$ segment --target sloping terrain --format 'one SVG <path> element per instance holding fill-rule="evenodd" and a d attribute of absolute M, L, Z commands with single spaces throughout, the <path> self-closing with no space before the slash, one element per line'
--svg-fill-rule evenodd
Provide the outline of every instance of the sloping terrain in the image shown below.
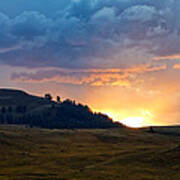
<path fill-rule="evenodd" d="M 63 129 L 86 128 L 104 128 L 121 127 L 121 124 L 115 123 L 107 116 L 100 113 L 93 113 L 91 109 L 87 105 L 78 104 L 74 101 L 68 99 L 62 102 L 56 102 L 48 99 L 30 95 L 22 91 L 16 90 L 0 89 L 0 124 L 11 124 L 26 125 L 32 127 L 38 127 L 52 129 Z"/>
<path fill-rule="evenodd" d="M 0 89 L 0 107 L 4 106 L 8 107 L 9 106 L 15 107 L 18 106 L 28 106 L 29 111 L 33 109 L 35 109 L 41 106 L 46 105 L 52 104 L 52 102 L 48 101 L 43 98 L 37 96 L 33 96 L 28 94 L 25 92 L 20 90 L 6 89 Z"/>
<path fill-rule="evenodd" d="M 173 129 L 159 128 L 157 129 L 158 133 L 149 133 L 147 129 L 141 130 L 130 130 L 122 128 L 101 130 L 58 130 L 32 129 L 16 126 L 0 126 L 0 180 L 52 180 L 105 180 L 180 180 L 180 137 L 173 135 L 164 135 L 159 132 L 173 131 Z M 175 132 L 180 131 L 178 127 Z"/>

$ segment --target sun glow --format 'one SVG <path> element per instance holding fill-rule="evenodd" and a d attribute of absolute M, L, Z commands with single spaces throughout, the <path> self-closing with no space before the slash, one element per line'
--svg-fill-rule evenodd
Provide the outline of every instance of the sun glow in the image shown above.
<path fill-rule="evenodd" d="M 148 110 L 143 109 L 139 109 L 134 112 L 117 112 L 109 110 L 110 111 L 100 111 L 106 114 L 114 120 L 112 121 L 120 122 L 126 126 L 132 128 L 138 128 L 150 125 L 152 124 L 153 114 Z"/>
<path fill-rule="evenodd" d="M 143 117 L 130 117 L 126 118 L 120 122 L 122 123 L 126 126 L 134 128 L 138 128 L 142 127 L 144 122 L 145 122 L 145 118 Z"/>

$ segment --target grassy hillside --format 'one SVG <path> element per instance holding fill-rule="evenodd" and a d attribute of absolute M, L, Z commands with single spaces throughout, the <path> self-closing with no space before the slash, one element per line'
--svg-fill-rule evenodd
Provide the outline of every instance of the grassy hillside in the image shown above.
<path fill-rule="evenodd" d="M 86 128 L 104 128 L 121 127 L 121 124 L 115 123 L 107 116 L 100 113 L 93 113 L 91 109 L 88 106 L 76 103 L 76 102 L 68 99 L 62 102 L 56 102 L 48 99 L 30 95 L 22 91 L 16 90 L 0 89 L 0 124 L 11 124 L 26 125 L 32 127 L 37 127 L 53 129 L 55 128 L 62 129 Z"/>
<path fill-rule="evenodd" d="M 180 163 L 179 159 L 180 155 L 180 128 L 155 128 L 156 133 L 149 133 L 147 129 L 137 130 L 120 129 L 94 130 L 57 130 L 35 129 L 29 129 L 21 127 L 5 126 L 0 126 L 0 180 L 45 180 L 49 179 L 58 180 L 180 180 Z M 171 133 L 175 130 L 174 134 Z"/>
<path fill-rule="evenodd" d="M 28 106 L 28 110 L 30 111 L 37 108 L 47 106 L 45 105 L 50 105 L 53 103 L 49 101 L 48 101 L 43 98 L 36 96 L 30 95 L 25 92 L 20 90 L 6 89 L 0 89 L 0 107 L 5 106 L 7 107 L 10 106 L 14 107 L 19 106 Z"/>

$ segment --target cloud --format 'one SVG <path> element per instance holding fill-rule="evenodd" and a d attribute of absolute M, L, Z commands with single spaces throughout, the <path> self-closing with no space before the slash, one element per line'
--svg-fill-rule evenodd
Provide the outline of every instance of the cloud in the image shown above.
<path fill-rule="evenodd" d="M 162 60 L 180 60 L 180 54 L 172 54 L 174 55 L 162 56 L 158 56 L 153 58 L 153 60 L 157 61 Z"/>
<path fill-rule="evenodd" d="M 176 69 L 180 69 L 180 64 L 174 64 L 173 68 Z"/>
<path fill-rule="evenodd" d="M 17 40 L 16 39 L 10 32 L 10 25 L 11 23 L 10 18 L 6 15 L 2 13 L 0 13 L 0 30 L 1 28 L 0 35 L 0 47 L 1 51 L 3 49 L 10 48 L 14 46 Z"/>
<path fill-rule="evenodd" d="M 13 73 L 11 77 L 13 79 L 12 80 L 35 83 L 44 82 L 53 82 L 69 84 L 81 85 L 102 86 L 130 86 L 131 84 L 136 82 L 138 74 L 139 75 L 154 72 L 164 70 L 166 69 L 166 66 L 160 66 L 144 65 L 140 65 L 140 66 L 128 68 L 126 69 L 78 69 L 74 70 L 70 69 L 60 69 L 38 70 L 35 72 L 29 73 L 31 72 Z"/>
<path fill-rule="evenodd" d="M 51 22 L 52 21 L 43 15 L 37 12 L 29 12 L 25 11 L 20 15 L 14 18 L 11 24 L 11 32 L 12 34 L 20 39 L 32 41 L 31 40 L 34 38 L 45 35 L 48 29 L 48 26 Z"/>
<path fill-rule="evenodd" d="M 178 9 L 177 2 L 169 0 L 165 1 L 159 0 L 158 2 L 154 0 L 150 1 L 144 0 L 141 1 L 137 0 L 118 0 L 114 1 L 110 0 L 72 0 L 67 3 L 59 2 L 60 8 L 57 10 L 46 13 L 38 6 L 27 11 L 27 7 L 24 8 L 24 12 L 14 16 L 10 16 L 2 13 L 0 15 L 0 24 L 1 30 L 0 35 L 0 62 L 13 66 L 38 67 L 48 66 L 67 68 L 87 68 L 102 67 L 110 68 L 114 63 L 114 67 L 122 67 L 130 64 L 133 65 L 144 63 L 147 56 L 165 56 L 171 53 L 175 54 L 179 52 L 179 38 L 180 26 L 177 20 L 180 15 Z M 133 57 L 138 56 L 138 53 L 144 52 L 144 59 L 126 59 L 123 55 L 125 51 L 130 53 L 134 51 Z M 57 7 L 57 0 L 55 4 Z"/>
<path fill-rule="evenodd" d="M 157 11 L 155 7 L 151 6 L 147 6 L 143 5 L 144 6 L 133 6 L 129 8 L 128 8 L 121 14 L 121 18 L 125 21 L 135 21 L 137 23 L 139 21 L 144 22 L 151 21 L 154 17 L 155 16 L 157 15 Z"/>

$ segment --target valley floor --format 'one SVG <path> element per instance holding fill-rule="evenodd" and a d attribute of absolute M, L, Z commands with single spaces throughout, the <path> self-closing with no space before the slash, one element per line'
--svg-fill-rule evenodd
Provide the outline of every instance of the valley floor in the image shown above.
<path fill-rule="evenodd" d="M 0 180 L 180 180 L 180 128 L 155 128 L 155 133 L 149 133 L 147 129 L 141 130 L 130 130 L 121 128 L 117 129 L 97 130 L 54 130 L 32 129 L 15 126 L 0 126 Z"/>

